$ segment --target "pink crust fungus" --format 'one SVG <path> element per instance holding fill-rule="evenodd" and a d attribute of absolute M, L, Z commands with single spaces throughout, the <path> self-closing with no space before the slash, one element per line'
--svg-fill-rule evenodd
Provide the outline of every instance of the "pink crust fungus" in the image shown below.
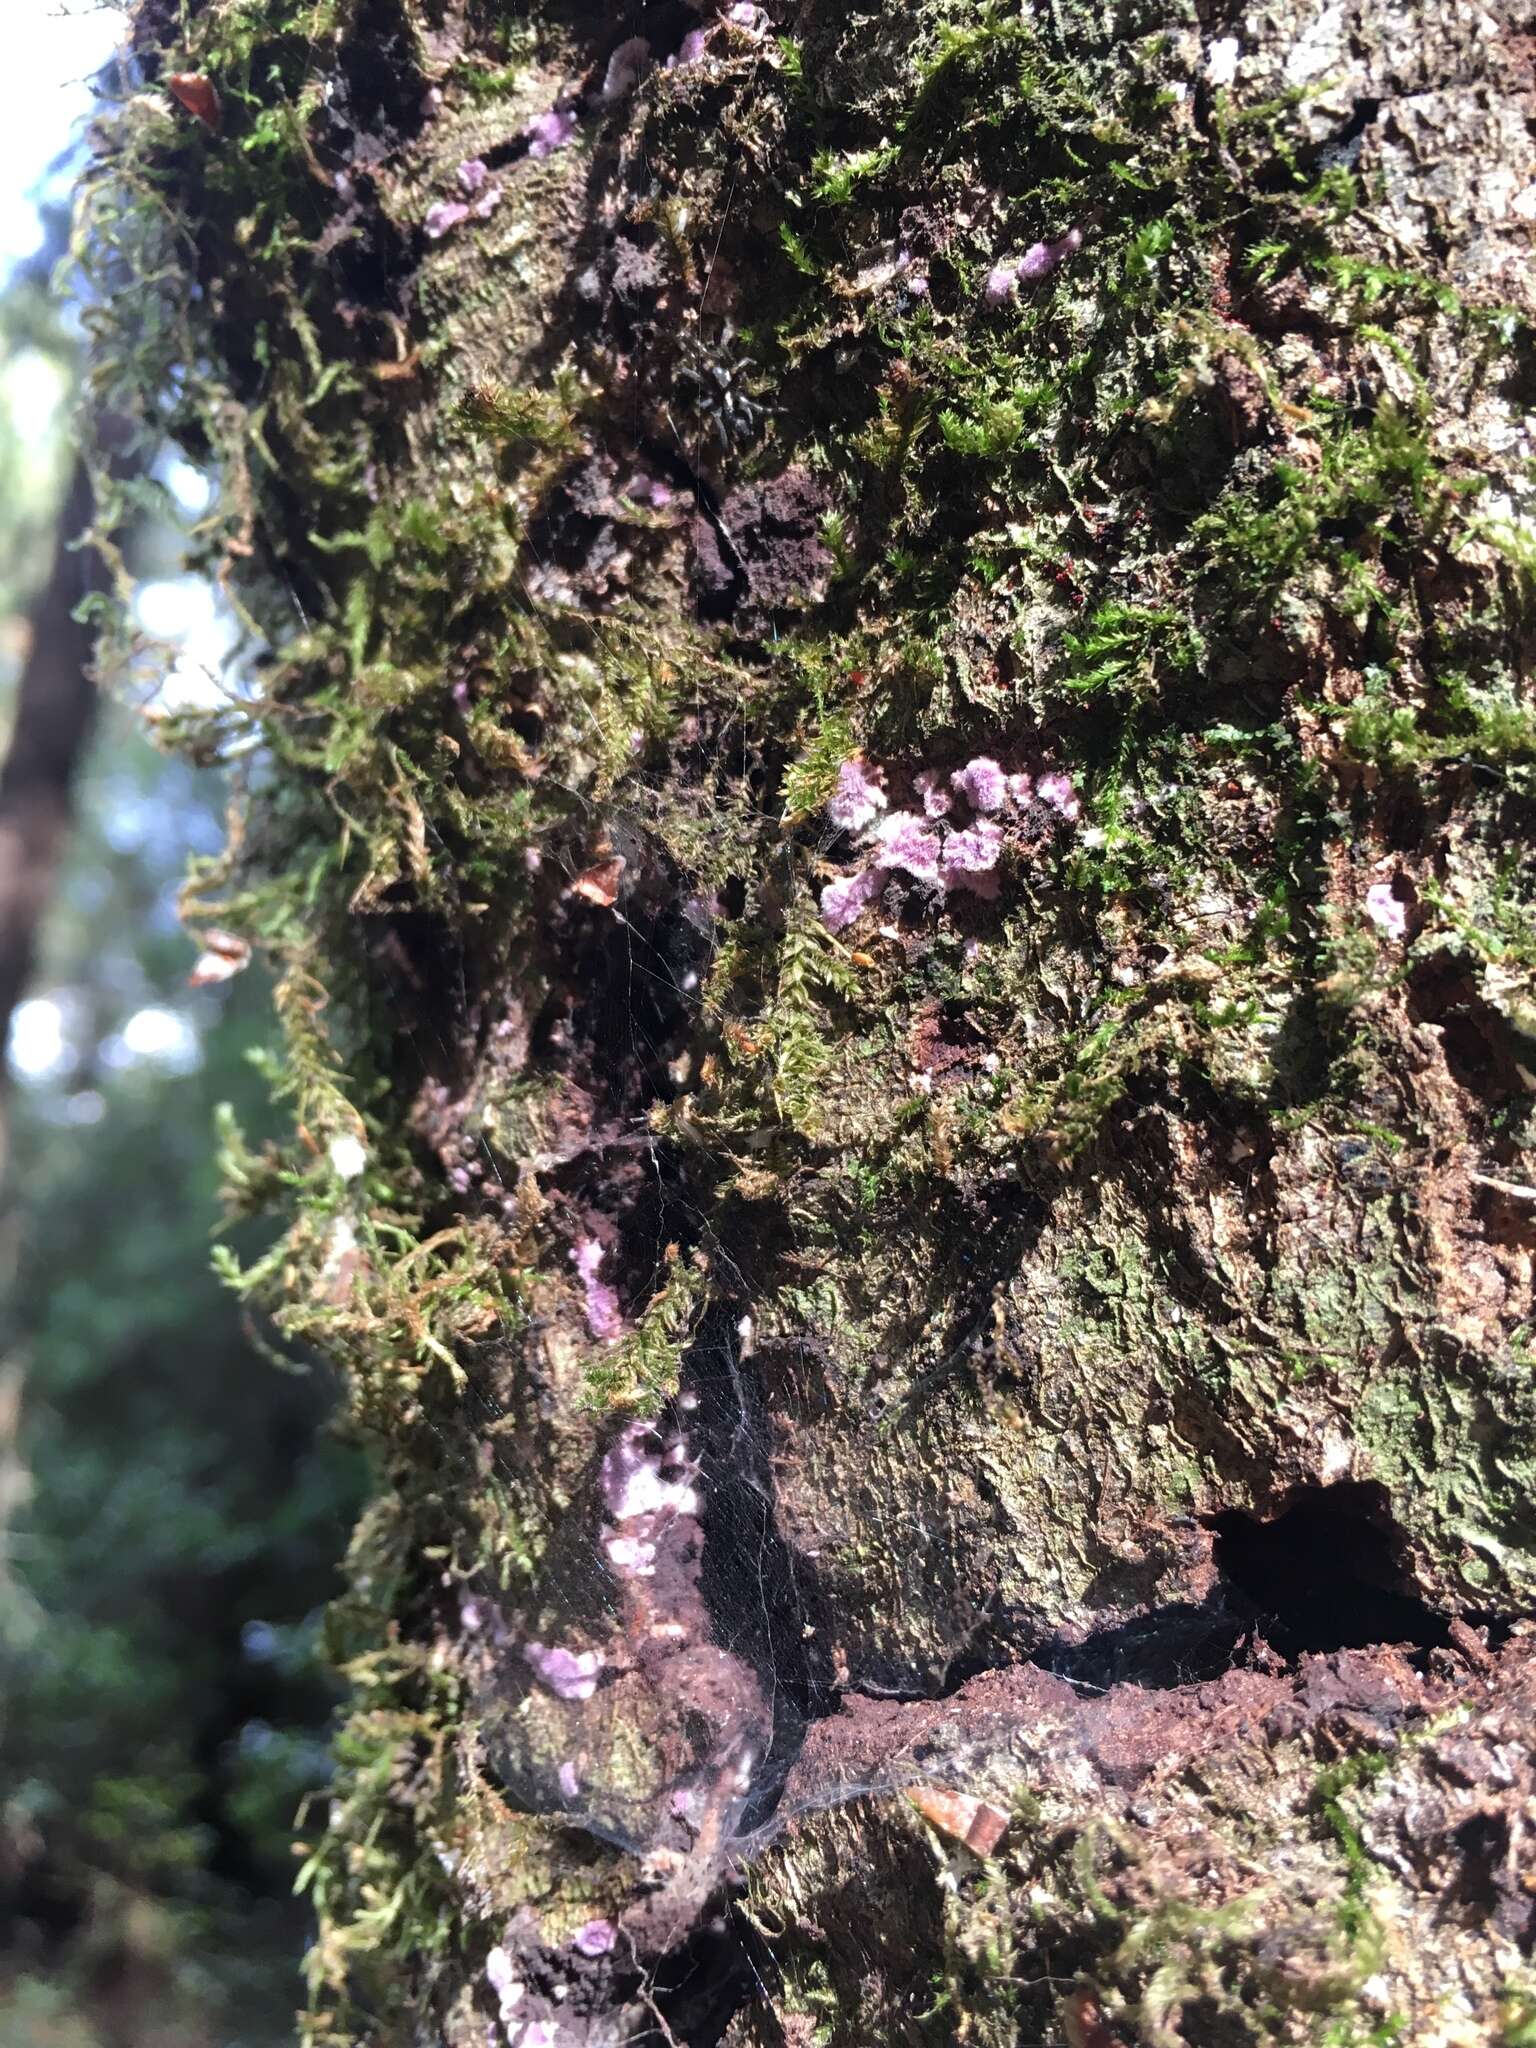
<path fill-rule="evenodd" d="M 950 832 L 945 840 L 939 864 L 939 878 L 946 886 L 968 888 L 980 895 L 990 897 L 996 894 L 996 880 L 992 873 L 1002 850 L 1002 828 L 993 821 L 983 820 L 968 830 Z"/>
<path fill-rule="evenodd" d="M 570 141 L 576 129 L 576 115 L 567 109 L 551 108 L 527 124 L 523 132 L 528 142 L 528 155 L 535 160 L 547 158 Z"/>
<path fill-rule="evenodd" d="M 1383 881 L 1371 885 L 1365 895 L 1365 911 L 1374 923 L 1392 938 L 1401 939 L 1406 935 L 1407 905 L 1397 897 L 1393 882 Z"/>
<path fill-rule="evenodd" d="M 854 756 L 843 762 L 839 770 L 835 791 L 827 806 L 828 815 L 833 824 L 844 830 L 861 831 L 872 823 L 878 812 L 886 808 L 887 800 L 883 787 L 883 776 L 880 771 L 870 774 L 860 756 Z"/>
<path fill-rule="evenodd" d="M 1057 240 L 1037 242 L 1029 248 L 1017 266 L 1018 277 L 1024 282 L 1035 282 L 1051 274 L 1067 256 L 1075 253 L 1081 248 L 1083 239 L 1081 229 L 1075 225 Z"/>
<path fill-rule="evenodd" d="M 628 1424 L 605 1454 L 601 1468 L 601 1487 L 610 1518 L 617 1524 L 664 1512 L 674 1516 L 697 1516 L 700 1499 L 687 1477 L 686 1453 L 681 1441 L 669 1447 L 665 1455 L 656 1447 L 655 1431 L 645 1421 Z M 663 1464 L 674 1468 L 675 1477 L 663 1477 Z"/>
<path fill-rule="evenodd" d="M 605 1539 L 604 1549 L 610 1563 L 620 1576 L 638 1578 L 655 1576 L 657 1546 L 655 1542 L 639 1536 L 614 1535 Z"/>
<path fill-rule="evenodd" d="M 1002 809 L 1009 796 L 1008 780 L 995 760 L 979 755 L 951 775 L 951 785 L 969 801 L 976 812 L 991 813 Z"/>
<path fill-rule="evenodd" d="M 922 799 L 925 815 L 932 820 L 948 815 L 952 809 L 952 798 L 938 775 L 929 769 L 918 773 L 914 780 L 916 790 Z"/>
<path fill-rule="evenodd" d="M 909 250 L 904 247 L 899 251 L 896 263 L 896 274 L 912 297 L 919 299 L 925 298 L 929 291 L 929 280 L 925 271 L 914 268 L 914 260 Z"/>
<path fill-rule="evenodd" d="M 619 1342 L 623 1335 L 623 1318 L 616 1289 L 598 1277 L 604 1254 L 603 1247 L 594 1237 L 580 1239 L 572 1248 L 570 1256 L 583 1282 L 586 1320 L 592 1336 L 602 1342 L 612 1344 Z"/>
<path fill-rule="evenodd" d="M 882 821 L 877 830 L 880 851 L 877 864 L 880 868 L 901 870 L 918 880 L 932 881 L 938 879 L 940 859 L 940 841 L 936 833 L 925 830 L 921 821 L 911 813 L 897 812 Z"/>
<path fill-rule="evenodd" d="M 1068 775 L 1057 772 L 1041 776 L 1035 786 L 1035 793 L 1039 800 L 1058 811 L 1060 815 L 1072 822 L 1080 816 L 1081 805 Z"/>
<path fill-rule="evenodd" d="M 1015 262 L 996 265 L 988 273 L 983 283 L 981 296 L 984 304 L 990 307 L 999 306 L 1013 296 L 1019 284 L 1038 282 L 1051 274 L 1067 256 L 1076 253 L 1083 245 L 1082 229 L 1075 225 L 1054 241 L 1037 241 Z"/>
<path fill-rule="evenodd" d="M 887 882 L 899 874 L 936 887 L 941 893 L 960 888 L 989 900 L 998 896 L 997 866 L 1004 847 L 1003 827 L 996 814 L 1039 802 L 1070 822 L 1080 817 L 1081 805 L 1069 776 L 1060 770 L 1044 774 L 1008 773 L 990 756 L 975 756 L 945 778 L 933 770 L 921 770 L 913 779 L 925 816 L 901 809 L 880 817 L 887 804 L 883 771 L 854 756 L 842 764 L 827 812 L 832 822 L 863 840 L 864 864 L 853 873 L 833 879 L 820 893 L 822 920 L 830 931 L 842 931 L 880 896 Z M 957 800 L 970 812 L 970 824 L 951 821 Z"/>
<path fill-rule="evenodd" d="M 470 208 L 461 201 L 436 202 L 427 212 L 424 223 L 425 234 L 431 239 L 440 239 L 452 229 L 470 217 Z"/>
<path fill-rule="evenodd" d="M 516 2009 L 525 1995 L 526 1985 L 515 1977 L 512 1958 L 505 1948 L 497 1946 L 491 1949 L 486 1957 L 485 1976 L 497 1998 L 500 2018 L 510 2032 L 514 2024 Z"/>
<path fill-rule="evenodd" d="M 523 1646 L 523 1656 L 549 1690 L 565 1701 L 583 1701 L 593 1696 L 604 1661 L 597 1651 L 572 1652 L 560 1646 L 549 1646 L 530 1640 Z"/>
<path fill-rule="evenodd" d="M 1018 281 L 1018 266 L 1003 264 L 991 269 L 983 283 L 982 296 L 984 304 L 995 307 L 1002 304 L 1013 295 Z"/>
<path fill-rule="evenodd" d="M 424 229 L 430 239 L 439 239 L 470 218 L 487 219 L 499 204 L 503 195 L 500 186 L 490 181 L 490 174 L 485 163 L 478 158 L 463 160 L 457 168 L 457 177 L 467 199 L 436 202 L 429 210 L 424 220 Z"/>
<path fill-rule="evenodd" d="M 837 932 L 854 922 L 864 909 L 878 897 L 886 879 L 886 871 L 878 867 L 872 867 L 828 884 L 822 891 L 820 898 L 820 910 L 823 921 L 830 931 Z"/>
<path fill-rule="evenodd" d="M 589 1921 L 577 1931 L 570 1945 L 586 1957 L 596 1957 L 609 1953 L 615 1946 L 617 1939 L 617 1929 L 613 1922 L 605 1918 L 596 1918 Z"/>

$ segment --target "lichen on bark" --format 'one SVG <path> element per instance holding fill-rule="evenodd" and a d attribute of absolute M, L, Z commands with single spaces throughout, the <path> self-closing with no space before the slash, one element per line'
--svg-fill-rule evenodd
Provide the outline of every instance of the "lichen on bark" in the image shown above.
<path fill-rule="evenodd" d="M 1528 2038 L 1531 1519 L 1532 915 L 1530 82 L 1527 44 L 1474 7 L 1054 5 L 495 7 L 394 0 L 141 1 L 137 89 L 116 116 L 82 214 L 103 396 L 219 470 L 201 550 L 262 638 L 248 697 L 171 735 L 214 752 L 257 744 L 227 856 L 194 877 L 189 904 L 277 962 L 294 1141 L 257 1157 L 228 1135 L 231 1201 L 286 1217 L 272 1256 L 235 1279 L 288 1338 L 333 1356 L 380 1473 L 334 1630 L 354 1690 L 328 1822 L 310 1840 L 312 2040 L 745 2041 L 1520 2041 Z M 930 1814 L 992 1813 L 966 1849 L 899 1795 L 926 1785 Z"/>

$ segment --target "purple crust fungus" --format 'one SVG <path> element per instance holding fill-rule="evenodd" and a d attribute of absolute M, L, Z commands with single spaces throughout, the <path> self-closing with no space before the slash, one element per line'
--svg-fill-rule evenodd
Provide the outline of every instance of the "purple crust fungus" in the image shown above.
<path fill-rule="evenodd" d="M 523 1656 L 549 1690 L 562 1700 L 579 1701 L 589 1699 L 596 1690 L 597 1679 L 605 1663 L 597 1651 L 572 1652 L 560 1646 L 548 1646 L 536 1641 L 528 1641 L 523 1647 Z"/>
<path fill-rule="evenodd" d="M 880 771 L 871 776 L 861 757 L 855 755 L 841 764 L 834 792 L 827 806 L 828 816 L 833 824 L 844 830 L 858 832 L 868 827 L 887 803 Z"/>
<path fill-rule="evenodd" d="M 528 155 L 535 160 L 547 158 L 570 141 L 576 130 L 576 115 L 569 109 L 551 108 L 528 123 L 523 132 L 528 142 Z"/>
<path fill-rule="evenodd" d="M 429 209 L 424 222 L 425 231 L 430 239 L 440 239 L 452 229 L 470 218 L 487 219 L 499 204 L 503 195 L 500 185 L 492 182 L 488 168 L 480 158 L 463 160 L 457 168 L 457 177 L 466 198 L 462 200 L 439 201 Z"/>
<path fill-rule="evenodd" d="M 945 777 L 927 768 L 912 779 L 924 816 L 905 810 L 888 811 L 884 771 L 855 755 L 842 763 L 827 809 L 830 822 L 864 842 L 864 865 L 824 885 L 819 900 L 821 918 L 830 932 L 845 930 L 881 895 L 887 883 L 900 876 L 936 889 L 941 896 L 959 888 L 988 900 L 999 895 L 997 868 L 1005 844 L 1000 814 L 1039 802 L 1071 823 L 1082 809 L 1069 775 L 1055 770 L 1035 777 L 1023 772 L 1008 773 L 992 756 L 978 755 Z M 958 821 L 952 818 L 957 800 L 964 808 Z"/>
<path fill-rule="evenodd" d="M 976 811 L 986 813 L 995 812 L 1003 808 L 1008 799 L 1008 781 L 997 762 L 988 757 L 979 756 L 954 772 L 950 778 L 953 788 L 968 800 Z"/>
<path fill-rule="evenodd" d="M 610 1345 L 619 1342 L 624 1332 L 623 1318 L 616 1289 L 598 1277 L 605 1250 L 595 1238 L 580 1239 L 572 1248 L 570 1256 L 583 1283 L 585 1315 L 592 1337 Z"/>
<path fill-rule="evenodd" d="M 1369 887 L 1365 896 L 1365 912 L 1379 928 L 1393 938 L 1400 939 L 1405 936 L 1407 925 L 1407 905 L 1396 895 L 1393 881 L 1379 881 Z"/>
<path fill-rule="evenodd" d="M 582 1955 L 593 1958 L 609 1953 L 616 1944 L 618 1931 L 614 1923 L 606 1918 L 595 1918 L 584 1924 L 572 1938 L 572 1946 Z"/>
<path fill-rule="evenodd" d="M 1012 297 L 1020 283 L 1035 283 L 1047 277 L 1070 255 L 1082 248 L 1083 236 L 1081 228 L 1075 225 L 1054 241 L 1039 241 L 1029 247 L 1023 256 L 1010 263 L 999 263 L 989 271 L 983 282 L 981 297 L 985 306 L 998 307 Z"/>

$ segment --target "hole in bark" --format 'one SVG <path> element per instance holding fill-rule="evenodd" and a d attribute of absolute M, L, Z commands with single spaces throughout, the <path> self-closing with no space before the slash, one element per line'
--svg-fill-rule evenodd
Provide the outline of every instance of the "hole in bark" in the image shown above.
<path fill-rule="evenodd" d="M 735 2013 L 767 1991 L 763 1976 L 773 1974 L 772 1956 L 757 1929 L 726 1899 L 685 1942 L 660 1959 L 649 1987 L 659 2025 L 633 2036 L 631 2048 L 660 2048 L 669 2041 L 677 2048 L 716 2048 Z"/>
<path fill-rule="evenodd" d="M 1147 1689 L 1166 1689 L 1213 1680 L 1237 1663 L 1246 1628 L 1219 1598 L 1203 1603 L 1175 1602 L 1115 1625 L 1095 1630 L 1078 1643 L 1063 1636 L 1054 1637 L 1034 1652 L 1029 1661 L 1091 1694 L 1107 1693 L 1122 1684 Z"/>
<path fill-rule="evenodd" d="M 1495 1103 L 1526 1090 L 1522 1069 L 1531 1054 L 1530 1042 L 1483 996 L 1472 968 L 1459 956 L 1443 950 L 1414 965 L 1409 982 L 1412 1021 L 1438 1026 L 1448 1071 L 1459 1085 L 1484 1102 Z"/>
<path fill-rule="evenodd" d="M 1362 97 L 1355 100 L 1351 116 L 1347 123 L 1323 144 L 1317 155 L 1318 168 L 1325 169 L 1339 166 L 1352 169 L 1358 160 L 1362 140 L 1366 130 L 1379 120 L 1382 102 L 1377 97 Z"/>
<path fill-rule="evenodd" d="M 1235 1509 L 1208 1518 L 1215 1537 L 1215 1564 L 1229 1590 L 1251 1605 L 1264 1638 L 1284 1658 L 1388 1643 L 1428 1649 L 1450 1644 L 1448 1620 L 1406 1590 L 1398 1540 L 1383 1487 L 1369 1482 L 1297 1489 L 1281 1512 L 1267 1521 Z"/>

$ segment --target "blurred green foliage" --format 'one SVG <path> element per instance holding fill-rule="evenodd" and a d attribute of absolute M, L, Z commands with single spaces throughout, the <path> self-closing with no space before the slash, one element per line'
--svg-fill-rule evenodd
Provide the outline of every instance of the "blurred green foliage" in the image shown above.
<path fill-rule="evenodd" d="M 223 1100 L 260 1136 L 267 1092 L 247 1057 L 270 1030 L 259 969 L 212 989 L 187 988 L 194 947 L 175 921 L 175 894 L 187 853 L 219 844 L 222 797 L 217 777 L 155 753 L 133 713 L 114 705 L 101 720 L 81 784 L 76 834 L 50 910 L 33 992 L 57 1027 L 58 1057 L 12 1089 L 9 1190 L 0 1253 L 9 1294 L 0 1328 L 0 2040 L 19 2048 L 184 2048 L 290 2041 L 307 1914 L 292 1897 L 294 1812 L 325 1776 L 330 1693 L 314 1640 L 360 1493 L 355 1454 L 326 1431 L 332 1396 L 323 1376 L 274 1368 L 209 1266 L 219 1208 L 211 1121 Z M 66 449 L 70 346 L 38 285 L 24 278 L 0 306 L 0 734 L 26 642 L 25 609 L 47 567 Z"/>

